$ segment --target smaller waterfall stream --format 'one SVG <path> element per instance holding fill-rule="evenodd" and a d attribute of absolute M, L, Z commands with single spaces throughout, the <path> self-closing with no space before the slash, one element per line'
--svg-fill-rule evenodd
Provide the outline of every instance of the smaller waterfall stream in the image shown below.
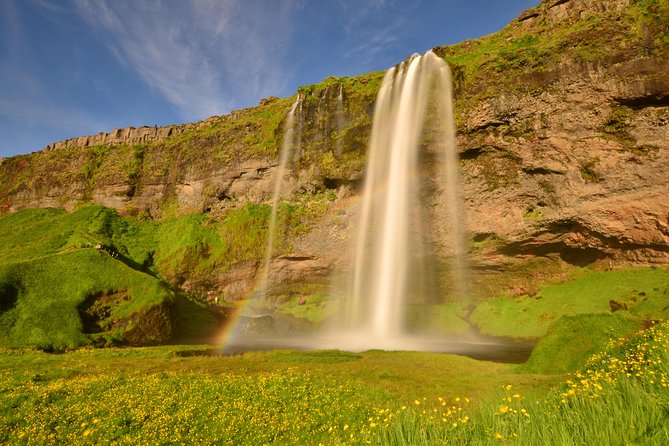
<path fill-rule="evenodd" d="M 335 128 L 337 132 L 337 136 L 335 150 L 335 156 L 341 156 L 343 149 L 343 144 L 344 140 L 341 134 L 340 134 L 344 128 L 345 124 L 345 120 L 343 106 L 343 85 L 341 82 L 339 85 L 335 114 Z"/>
<path fill-rule="evenodd" d="M 278 211 L 279 203 L 283 188 L 284 182 L 290 163 L 300 156 L 301 134 L 301 113 L 299 113 L 302 105 L 302 99 L 299 93 L 296 99 L 286 117 L 284 131 L 272 196 L 271 209 L 265 252 L 262 267 L 262 272 L 259 284 L 256 293 L 253 298 L 265 298 L 271 282 L 270 275 L 271 264 L 275 249 L 275 241 L 277 237 L 278 215 Z M 296 121 L 296 114 L 299 116 Z"/>

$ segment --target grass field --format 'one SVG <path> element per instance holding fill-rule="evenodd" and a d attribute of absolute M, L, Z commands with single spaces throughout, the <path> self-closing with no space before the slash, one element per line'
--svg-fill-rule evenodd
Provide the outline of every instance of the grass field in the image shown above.
<path fill-rule="evenodd" d="M 0 350 L 0 444 L 379 444 L 665 444 L 669 439 L 669 324 L 664 323 L 636 335 L 609 341 L 604 349 L 582 364 L 581 370 L 569 375 L 528 374 L 522 366 L 484 362 L 447 354 L 371 351 L 357 354 L 338 351 L 297 352 L 288 350 L 250 353 L 228 357 L 212 355 L 210 347 L 160 347 L 92 350 L 86 349 L 58 355 L 28 350 Z"/>

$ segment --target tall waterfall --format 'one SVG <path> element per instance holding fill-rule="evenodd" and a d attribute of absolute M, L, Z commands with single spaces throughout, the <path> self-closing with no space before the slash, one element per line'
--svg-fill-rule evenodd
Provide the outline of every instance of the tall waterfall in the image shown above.
<path fill-rule="evenodd" d="M 385 348 L 404 345 L 401 340 L 406 337 L 406 309 L 411 299 L 425 298 L 422 294 L 431 294 L 424 283 L 427 274 L 424 270 L 436 256 L 434 243 L 425 237 L 441 229 L 428 226 L 424 201 L 425 183 L 441 183 L 433 199 L 446 207 L 444 226 L 448 231 L 450 243 L 449 255 L 453 260 L 452 290 L 457 296 L 463 293 L 462 277 L 458 277 L 464 269 L 464 244 L 462 240 L 462 208 L 460 201 L 450 71 L 447 64 L 430 51 L 423 56 L 415 55 L 405 62 L 387 71 L 377 97 L 355 247 L 343 317 L 334 324 L 348 346 L 360 342 L 364 348 Z M 428 145 L 435 154 L 440 168 L 435 172 L 443 181 L 427 178 L 422 163 L 422 145 Z M 432 129 L 431 141 L 423 144 L 423 130 L 429 113 Z"/>

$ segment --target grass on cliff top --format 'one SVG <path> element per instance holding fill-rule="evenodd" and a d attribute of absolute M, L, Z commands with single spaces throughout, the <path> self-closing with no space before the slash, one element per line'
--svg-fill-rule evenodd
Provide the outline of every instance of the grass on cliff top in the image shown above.
<path fill-rule="evenodd" d="M 582 276 L 564 283 L 546 286 L 534 295 L 524 295 L 513 297 L 505 295 L 480 303 L 470 317 L 470 321 L 478 327 L 483 334 L 521 338 L 538 338 L 546 334 L 551 323 L 563 316 L 582 314 L 607 314 L 615 310 L 628 313 L 632 316 L 641 319 L 666 319 L 669 315 L 669 268 L 644 268 L 597 272 L 583 272 Z"/>
<path fill-rule="evenodd" d="M 664 57 L 669 49 L 669 7 L 664 0 L 638 0 L 633 2 L 623 11 L 621 20 L 616 20 L 602 12 L 587 15 L 579 20 L 565 20 L 555 23 L 549 22 L 543 14 L 537 17 L 530 29 L 521 23 L 512 23 L 499 32 L 473 40 L 468 40 L 452 46 L 436 48 L 436 53 L 449 62 L 453 71 L 456 90 L 466 95 L 458 94 L 459 104 L 467 108 L 475 106 L 478 101 L 498 95 L 501 91 L 510 92 L 518 89 L 529 90 L 536 87 L 543 87 L 541 75 L 557 68 L 563 61 L 593 62 L 616 58 L 623 54 L 626 58 L 651 56 Z"/>
<path fill-rule="evenodd" d="M 239 161 L 251 158 L 265 158 L 276 155 L 281 144 L 282 130 L 282 123 L 295 98 L 288 97 L 269 101 L 263 105 L 236 111 L 233 119 L 228 116 L 212 117 L 207 124 L 197 128 L 189 129 L 182 133 L 169 138 L 165 143 L 165 147 L 176 151 L 182 162 L 198 166 L 204 163 L 219 163 L 223 161 Z M 202 148 L 206 148 L 210 151 L 212 159 L 207 160 L 200 159 Z"/>

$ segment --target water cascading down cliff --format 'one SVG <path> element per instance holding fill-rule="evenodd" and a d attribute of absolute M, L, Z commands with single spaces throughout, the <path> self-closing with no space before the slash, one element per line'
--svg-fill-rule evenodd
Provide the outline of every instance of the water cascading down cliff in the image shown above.
<path fill-rule="evenodd" d="M 277 237 L 278 219 L 278 208 L 286 175 L 289 170 L 290 164 L 297 161 L 299 159 L 301 148 L 301 122 L 296 123 L 295 115 L 298 113 L 302 103 L 302 97 L 299 93 L 296 99 L 286 117 L 279 162 L 273 190 L 270 219 L 260 282 L 254 297 L 253 298 L 262 300 L 266 299 L 268 290 L 271 284 L 270 268 L 275 249 L 275 242 Z"/>
<path fill-rule="evenodd" d="M 274 336 L 265 343 L 297 347 L 360 350 L 373 348 L 426 350 L 432 348 L 424 342 L 425 338 L 410 330 L 407 321 L 411 306 L 414 322 L 419 314 L 415 308 L 431 309 L 430 303 L 441 302 L 444 292 L 437 266 L 437 257 L 450 259 L 449 294 L 456 298 L 465 296 L 463 273 L 465 269 L 462 207 L 458 172 L 450 70 L 444 61 L 430 51 L 423 56 L 417 55 L 387 71 L 377 97 L 363 190 L 359 206 L 350 268 L 333 280 L 331 300 L 338 310 L 321 333 L 281 342 Z M 295 122 L 302 100 L 299 94 L 287 116 L 274 190 L 267 246 L 259 283 L 243 317 L 250 319 L 261 316 L 253 309 L 263 307 L 252 303 L 266 300 L 272 280 L 270 268 L 277 228 L 277 209 L 288 167 L 299 155 L 300 126 Z M 228 340 L 228 345 L 249 342 L 263 345 L 263 340 L 248 332 L 244 323 L 238 323 Z M 342 92 L 340 88 L 335 119 L 340 120 Z M 448 246 L 440 248 L 436 240 L 449 239 Z M 431 129 L 428 142 L 423 130 L 427 126 Z M 436 228 L 428 222 L 440 221 Z M 427 321 L 418 317 L 420 325 Z"/>
<path fill-rule="evenodd" d="M 465 297 L 465 254 L 463 238 L 463 210 L 458 171 L 450 69 L 445 62 L 430 51 L 423 56 L 415 55 L 405 62 L 388 70 L 384 78 L 377 98 L 352 265 L 344 281 L 332 288 L 335 295 L 344 291 L 342 310 L 330 328 L 331 346 L 349 349 L 386 348 L 422 349 L 408 325 L 409 308 L 430 309 L 429 304 L 439 302 L 444 291 L 435 264 L 437 255 L 446 253 L 450 260 L 450 295 L 461 299 Z M 446 221 L 440 221 L 439 227 L 430 227 L 432 206 L 439 206 Z M 434 233 L 446 230 L 449 245 L 440 251 L 434 241 Z M 430 153 L 436 160 L 436 170 L 432 171 L 425 165 Z M 429 143 L 425 142 L 423 130 L 427 119 L 431 130 Z M 413 311 L 414 320 L 421 313 Z"/>

